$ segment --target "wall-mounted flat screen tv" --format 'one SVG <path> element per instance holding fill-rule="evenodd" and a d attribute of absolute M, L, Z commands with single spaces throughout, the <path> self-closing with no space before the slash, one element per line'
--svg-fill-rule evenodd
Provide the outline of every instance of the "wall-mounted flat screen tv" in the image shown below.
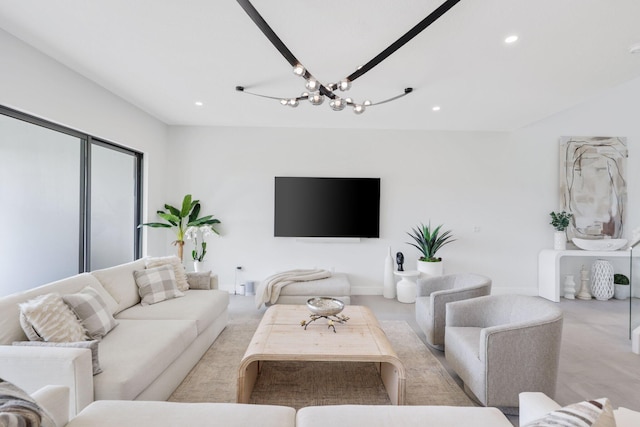
<path fill-rule="evenodd" d="M 275 177 L 275 222 L 274 233 L 275 237 L 360 238 L 379 238 L 380 199 L 380 178 L 340 178 L 318 177 Z"/>

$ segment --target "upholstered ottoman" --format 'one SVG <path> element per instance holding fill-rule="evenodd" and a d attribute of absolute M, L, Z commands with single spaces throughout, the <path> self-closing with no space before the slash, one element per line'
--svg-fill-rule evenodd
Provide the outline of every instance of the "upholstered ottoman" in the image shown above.
<path fill-rule="evenodd" d="M 347 276 L 343 273 L 333 273 L 331 277 L 324 279 L 300 282 L 296 282 L 283 287 L 275 304 L 305 304 L 309 298 L 320 296 L 337 298 L 346 304 L 350 304 L 350 284 Z"/>

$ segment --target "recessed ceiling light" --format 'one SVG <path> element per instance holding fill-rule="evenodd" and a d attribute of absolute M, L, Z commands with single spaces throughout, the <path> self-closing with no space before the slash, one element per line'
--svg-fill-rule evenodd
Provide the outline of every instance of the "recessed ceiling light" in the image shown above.
<path fill-rule="evenodd" d="M 440 111 L 441 109 L 441 107 L 439 106 L 433 106 L 432 109 L 432 111 L 437 112 L 435 111 Z"/>
<path fill-rule="evenodd" d="M 204 105 L 204 103 L 200 101 L 196 101 L 195 103 L 195 107 L 196 106 L 200 107 Z"/>
<path fill-rule="evenodd" d="M 515 43 L 518 39 L 519 37 L 516 35 L 511 35 L 507 37 L 506 37 L 504 41 L 505 43 L 510 44 Z"/>

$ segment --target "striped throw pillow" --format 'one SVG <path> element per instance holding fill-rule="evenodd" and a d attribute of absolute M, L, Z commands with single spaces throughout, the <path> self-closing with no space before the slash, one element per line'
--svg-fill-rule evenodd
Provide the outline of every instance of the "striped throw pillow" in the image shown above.
<path fill-rule="evenodd" d="M 521 427 L 615 427 L 616 425 L 611 404 L 607 398 L 585 401 L 573 404 L 551 412 L 544 417 L 534 421 Z"/>

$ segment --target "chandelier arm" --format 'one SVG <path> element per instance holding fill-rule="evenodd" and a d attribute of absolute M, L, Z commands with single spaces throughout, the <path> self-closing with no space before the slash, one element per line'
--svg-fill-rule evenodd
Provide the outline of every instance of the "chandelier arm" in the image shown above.
<path fill-rule="evenodd" d="M 250 2 L 249 0 L 236 0 L 263 33 L 274 46 L 285 58 L 293 67 L 299 64 L 298 60 L 295 56 L 287 47 L 264 19 Z"/>
<path fill-rule="evenodd" d="M 407 43 L 442 16 L 461 0 L 447 0 L 440 6 L 406 33 L 379 54 L 364 65 L 360 67 L 346 78 L 348 80 L 352 82 L 373 68 Z"/>
<path fill-rule="evenodd" d="M 264 98 L 277 100 L 280 101 L 284 99 L 294 99 L 299 101 L 308 99 L 308 95 L 306 96 L 301 95 L 301 96 L 296 97 L 292 98 L 284 97 L 278 97 L 267 95 L 257 93 L 249 91 L 248 91 L 242 86 L 236 86 L 236 91 L 237 91 Z"/>
<path fill-rule="evenodd" d="M 413 91 L 413 88 L 404 88 L 404 93 L 395 96 L 382 101 L 376 102 L 371 104 L 371 106 L 379 105 L 382 104 L 393 101 L 397 99 L 401 98 L 407 95 Z"/>

